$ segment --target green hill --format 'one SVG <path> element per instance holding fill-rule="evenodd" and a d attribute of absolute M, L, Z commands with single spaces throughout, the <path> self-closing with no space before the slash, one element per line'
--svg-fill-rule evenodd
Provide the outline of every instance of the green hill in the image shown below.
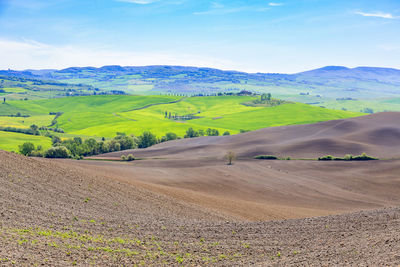
<path fill-rule="evenodd" d="M 329 120 L 339 119 L 364 115 L 360 113 L 321 108 L 299 103 L 288 103 L 273 107 L 254 107 L 242 105 L 242 103 L 257 99 L 252 96 L 221 96 L 199 97 L 159 96 L 88 96 L 26 101 L 10 101 L 6 104 L 0 104 L 0 126 L 7 127 L 29 128 L 32 124 L 62 129 L 65 133 L 56 133 L 62 137 L 80 136 L 87 137 L 106 138 L 113 137 L 119 133 L 139 135 L 148 130 L 161 137 L 168 132 L 173 132 L 182 137 L 190 126 L 196 130 L 217 129 L 221 134 L 226 131 L 235 134 L 243 130 L 254 130 L 267 127 L 296 124 L 306 124 Z M 18 133 L 14 141 L 9 135 L 7 145 L 0 143 L 0 148 L 14 151 L 23 140 L 22 136 L 26 136 L 26 140 L 33 137 Z M 31 117 L 12 117 L 3 115 L 14 115 L 17 111 L 23 113 Z M 56 112 L 60 115 L 55 119 Z"/>

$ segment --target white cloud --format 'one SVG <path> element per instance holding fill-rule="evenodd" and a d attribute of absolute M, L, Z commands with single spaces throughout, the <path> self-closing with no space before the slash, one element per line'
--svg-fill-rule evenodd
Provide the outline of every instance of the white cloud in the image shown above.
<path fill-rule="evenodd" d="M 396 17 L 389 13 L 378 12 L 372 13 L 367 13 L 359 11 L 357 11 L 356 14 L 366 17 L 375 17 L 389 19 L 395 19 L 399 17 Z"/>
<path fill-rule="evenodd" d="M 391 52 L 396 51 L 400 51 L 400 45 L 390 45 L 384 44 L 386 45 L 380 45 L 379 47 L 384 50 L 387 51 Z"/>
<path fill-rule="evenodd" d="M 281 6 L 284 4 L 280 3 L 271 2 L 270 1 L 269 6 Z"/>
<path fill-rule="evenodd" d="M 16 41 L 4 39 L 0 39 L 0 55 L 1 53 L 0 69 L 14 69 L 18 70 L 29 69 L 58 69 L 76 66 L 91 66 L 98 67 L 106 65 L 140 66 L 147 65 L 176 65 L 212 67 L 226 69 L 230 69 L 235 66 L 234 62 L 229 60 L 196 54 L 181 53 L 166 51 L 159 51 L 153 52 L 143 51 L 119 51 L 102 47 L 80 47 L 68 45 L 64 46 L 56 46 L 42 43 L 30 40 Z"/>
<path fill-rule="evenodd" d="M 118 0 L 116 1 L 123 2 L 138 4 L 149 4 L 159 1 L 157 0 Z"/>

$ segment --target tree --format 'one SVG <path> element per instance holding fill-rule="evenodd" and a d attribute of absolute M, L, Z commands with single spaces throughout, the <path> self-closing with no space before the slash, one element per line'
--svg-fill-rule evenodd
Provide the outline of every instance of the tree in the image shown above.
<path fill-rule="evenodd" d="M 209 128 L 206 130 L 207 135 L 210 136 L 219 136 L 219 131 L 217 129 L 213 129 Z"/>
<path fill-rule="evenodd" d="M 142 135 L 138 137 L 138 147 L 140 148 L 144 148 L 149 147 L 153 145 L 157 144 L 157 139 L 155 135 L 149 131 L 144 131 Z"/>
<path fill-rule="evenodd" d="M 33 151 L 35 150 L 35 147 L 33 143 L 29 142 L 25 142 L 25 143 L 22 144 L 24 145 L 20 145 L 19 148 L 20 153 L 26 156 L 29 156 L 32 152 Z"/>
<path fill-rule="evenodd" d="M 198 135 L 200 134 L 191 127 L 189 128 L 188 128 L 184 137 L 185 138 L 192 138 L 200 136 Z"/>
<path fill-rule="evenodd" d="M 76 144 L 81 145 L 82 143 L 82 138 L 80 137 L 74 137 L 74 139 L 73 139 Z"/>
<path fill-rule="evenodd" d="M 222 134 L 225 136 L 231 135 L 230 134 L 230 132 L 228 131 L 226 131 Z"/>
<path fill-rule="evenodd" d="M 61 141 L 60 137 L 56 136 L 53 136 L 52 138 L 52 142 L 53 146 L 57 144 L 60 144 L 61 142 Z"/>
<path fill-rule="evenodd" d="M 228 151 L 225 156 L 225 158 L 228 162 L 228 165 L 232 165 L 234 160 L 236 159 L 236 154 L 232 151 Z"/>
<path fill-rule="evenodd" d="M 32 132 L 32 134 L 37 135 L 41 134 L 40 133 L 38 129 L 39 127 L 36 125 L 34 124 L 30 126 L 30 128 Z"/>
<path fill-rule="evenodd" d="M 84 141 L 84 143 L 87 147 L 87 150 L 90 155 L 94 155 L 98 154 L 99 150 L 99 147 L 97 141 L 93 138 L 89 138 Z"/>
<path fill-rule="evenodd" d="M 271 100 L 271 94 L 269 93 L 265 93 L 261 95 L 261 101 L 267 101 Z"/>

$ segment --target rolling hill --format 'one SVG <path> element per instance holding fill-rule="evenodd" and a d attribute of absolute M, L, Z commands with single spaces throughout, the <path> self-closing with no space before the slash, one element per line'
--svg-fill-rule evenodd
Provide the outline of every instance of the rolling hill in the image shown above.
<path fill-rule="evenodd" d="M 237 92 L 241 90 L 248 90 L 256 92 L 270 92 L 275 96 L 283 99 L 311 104 L 330 108 L 372 112 L 400 110 L 400 71 L 395 69 L 370 67 L 349 68 L 338 66 L 329 66 L 314 70 L 293 74 L 255 73 L 247 73 L 235 71 L 224 71 L 216 69 L 178 66 L 153 66 L 137 67 L 105 66 L 100 68 L 88 67 L 73 67 L 61 70 L 33 70 L 20 72 L 16 71 L 0 71 L 0 74 L 12 77 L 24 77 L 57 81 L 65 83 L 80 84 L 86 84 L 105 91 L 118 90 L 136 94 L 148 94 L 169 93 L 189 95 L 203 94 L 208 95 L 220 92 Z"/>
<path fill-rule="evenodd" d="M 306 125 L 293 125 L 267 128 L 232 136 L 216 137 L 212 136 L 173 141 L 160 144 L 146 150 L 127 151 L 104 154 L 100 157 L 119 157 L 123 154 L 132 152 L 139 157 L 152 157 L 179 158 L 186 159 L 195 152 L 196 157 L 207 157 L 211 156 L 222 158 L 227 151 L 231 150 L 236 152 L 240 158 L 251 158 L 257 155 L 273 155 L 281 157 L 304 158 L 316 158 L 327 155 L 342 156 L 349 154 L 357 155 L 364 152 L 382 158 L 400 158 L 400 112 L 386 112 L 366 116 L 339 120 L 334 120 Z"/>
<path fill-rule="evenodd" d="M 268 127 L 296 124 L 305 124 L 323 121 L 365 115 L 361 113 L 332 110 L 319 107 L 315 107 L 299 103 L 288 103 L 271 107 L 254 107 L 241 104 L 256 99 L 252 96 L 228 96 L 194 97 L 168 96 L 92 96 L 72 97 L 30 101 L 8 101 L 4 104 L 0 104 L 0 126 L 7 127 L 28 128 L 33 124 L 39 126 L 49 126 L 62 129 L 65 134 L 55 133 L 62 137 L 80 136 L 84 137 L 107 138 L 113 137 L 120 133 L 139 135 L 146 131 L 150 131 L 160 138 L 170 131 L 181 137 L 184 136 L 188 128 L 205 131 L 209 128 L 218 129 L 220 136 L 225 132 L 232 134 Z M 190 115 L 191 119 L 180 119 L 168 118 L 169 114 L 182 117 Z M 15 152 L 20 142 L 21 138 L 13 144 Z M 14 117 L 18 112 L 29 117 Z M 6 148 L 0 144 L 0 148 Z M 9 142 L 7 149 L 11 146 Z"/>

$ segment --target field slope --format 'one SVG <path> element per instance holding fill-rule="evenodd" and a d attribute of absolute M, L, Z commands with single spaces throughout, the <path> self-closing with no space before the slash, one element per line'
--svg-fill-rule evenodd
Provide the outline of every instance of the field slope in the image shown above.
<path fill-rule="evenodd" d="M 225 266 L 272 265 L 358 265 L 395 266 L 400 263 L 399 223 L 400 209 L 383 207 L 399 205 L 399 162 L 395 160 L 369 163 L 282 161 L 273 163 L 260 161 L 240 160 L 230 167 L 221 160 L 198 158 L 196 150 L 186 160 L 160 159 L 136 161 L 132 163 L 116 163 L 28 158 L 0 150 L 0 265 L 105 266 L 124 265 L 128 266 L 199 265 Z M 310 216 L 343 213 L 347 214 L 303 219 Z M 295 220 L 264 221 L 283 218 L 300 218 Z M 352 212 L 359 209 L 372 209 L 376 210 Z"/>

